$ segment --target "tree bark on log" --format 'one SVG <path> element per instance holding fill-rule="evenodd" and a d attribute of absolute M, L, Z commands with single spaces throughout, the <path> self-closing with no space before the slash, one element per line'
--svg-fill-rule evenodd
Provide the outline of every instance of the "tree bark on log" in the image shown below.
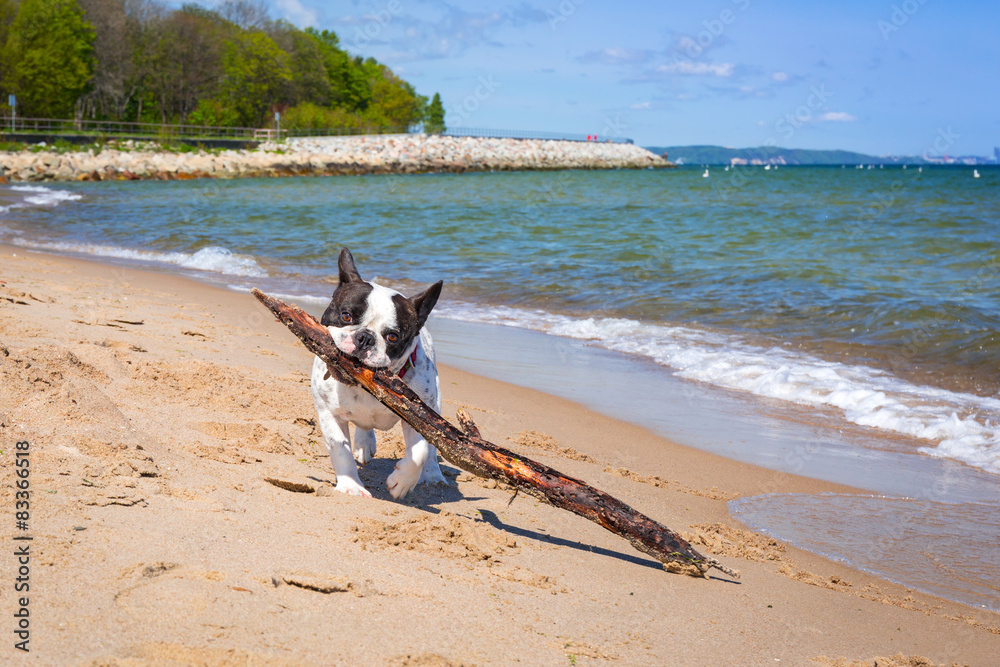
<path fill-rule="evenodd" d="M 251 292 L 316 355 L 324 361 L 334 376 L 350 384 L 358 384 L 407 422 L 441 453 L 443 458 L 457 467 L 481 477 L 495 479 L 552 505 L 589 519 L 627 540 L 637 549 L 660 561 L 668 571 L 704 576 L 713 568 L 739 579 L 739 573 L 700 553 L 676 533 L 611 496 L 588 485 L 582 481 L 566 476 L 551 468 L 481 439 L 478 429 L 467 414 L 459 414 L 464 431 L 458 429 L 429 407 L 397 376 L 384 369 L 372 369 L 339 351 L 326 328 L 310 315 L 299 308 L 255 289 Z"/>

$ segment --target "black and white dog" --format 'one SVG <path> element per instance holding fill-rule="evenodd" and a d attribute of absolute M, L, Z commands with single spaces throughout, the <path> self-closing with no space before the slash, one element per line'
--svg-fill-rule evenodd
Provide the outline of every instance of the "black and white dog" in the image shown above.
<path fill-rule="evenodd" d="M 338 256 L 339 283 L 321 320 L 342 352 L 373 368 L 387 368 L 398 375 L 424 402 L 437 411 L 441 410 L 440 390 L 432 340 L 424 325 L 441 292 L 442 282 L 437 282 L 420 295 L 408 299 L 397 291 L 362 280 L 348 248 L 343 248 Z M 353 495 L 372 496 L 360 481 L 356 463 L 366 464 L 375 457 L 376 445 L 374 429 L 389 430 L 400 418 L 359 386 L 348 386 L 330 374 L 326 363 L 316 357 L 312 368 L 311 387 L 320 425 L 337 478 L 336 490 Z M 402 498 L 419 483 L 445 483 L 437 458 L 436 449 L 404 421 L 403 426 L 406 452 L 386 481 L 392 498 Z M 355 424 L 353 448 L 348 424 Z"/>

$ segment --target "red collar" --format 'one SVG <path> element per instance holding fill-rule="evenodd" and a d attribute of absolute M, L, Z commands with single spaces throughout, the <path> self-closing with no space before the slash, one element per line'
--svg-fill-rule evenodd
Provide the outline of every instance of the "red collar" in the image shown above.
<path fill-rule="evenodd" d="M 409 370 L 413 368 L 417 357 L 417 348 L 415 347 L 412 353 L 407 361 L 398 373 L 398 377 L 402 380 Z"/>

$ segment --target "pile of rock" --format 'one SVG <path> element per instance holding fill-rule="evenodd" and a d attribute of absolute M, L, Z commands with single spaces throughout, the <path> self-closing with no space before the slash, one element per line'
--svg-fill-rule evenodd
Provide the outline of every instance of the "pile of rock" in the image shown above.
<path fill-rule="evenodd" d="M 369 136 L 301 138 L 289 140 L 288 147 L 297 155 L 319 156 L 340 163 L 349 163 L 372 168 L 389 167 L 389 171 L 456 171 L 637 168 L 669 166 L 665 159 L 633 144 L 524 139 L 457 137 L 434 135 L 373 135 Z"/>
<path fill-rule="evenodd" d="M 95 151 L 61 152 L 36 148 L 16 153 L 0 153 L 0 181 L 187 179 L 204 177 L 225 178 L 266 176 L 448 172 L 511 170 L 596 169 L 629 169 L 672 166 L 665 159 L 632 144 L 543 140 L 407 135 L 294 138 L 282 143 L 266 143 L 253 150 L 171 152 L 150 144 L 112 144 Z"/>

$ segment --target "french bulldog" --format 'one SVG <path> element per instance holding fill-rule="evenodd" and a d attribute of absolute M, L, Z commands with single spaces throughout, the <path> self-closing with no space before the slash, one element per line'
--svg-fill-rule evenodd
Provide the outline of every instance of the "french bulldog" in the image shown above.
<path fill-rule="evenodd" d="M 338 259 L 339 283 L 320 322 L 328 329 L 340 351 L 373 368 L 386 368 L 400 377 L 422 400 L 439 413 L 441 409 L 440 389 L 432 340 L 424 325 L 439 297 L 443 284 L 440 280 L 418 296 L 407 298 L 396 291 L 362 279 L 350 251 L 343 247 Z M 358 477 L 357 463 L 364 465 L 374 458 L 376 447 L 374 429 L 389 430 L 401 419 L 361 387 L 344 383 L 329 370 L 327 364 L 318 357 L 314 359 L 311 377 L 311 389 L 325 443 L 337 477 L 336 490 L 347 494 L 372 497 Z M 404 421 L 402 425 L 406 451 L 386 480 L 390 495 L 397 499 L 404 497 L 420 482 L 446 484 L 438 462 L 436 449 Z M 355 425 L 353 446 L 348 424 Z"/>

